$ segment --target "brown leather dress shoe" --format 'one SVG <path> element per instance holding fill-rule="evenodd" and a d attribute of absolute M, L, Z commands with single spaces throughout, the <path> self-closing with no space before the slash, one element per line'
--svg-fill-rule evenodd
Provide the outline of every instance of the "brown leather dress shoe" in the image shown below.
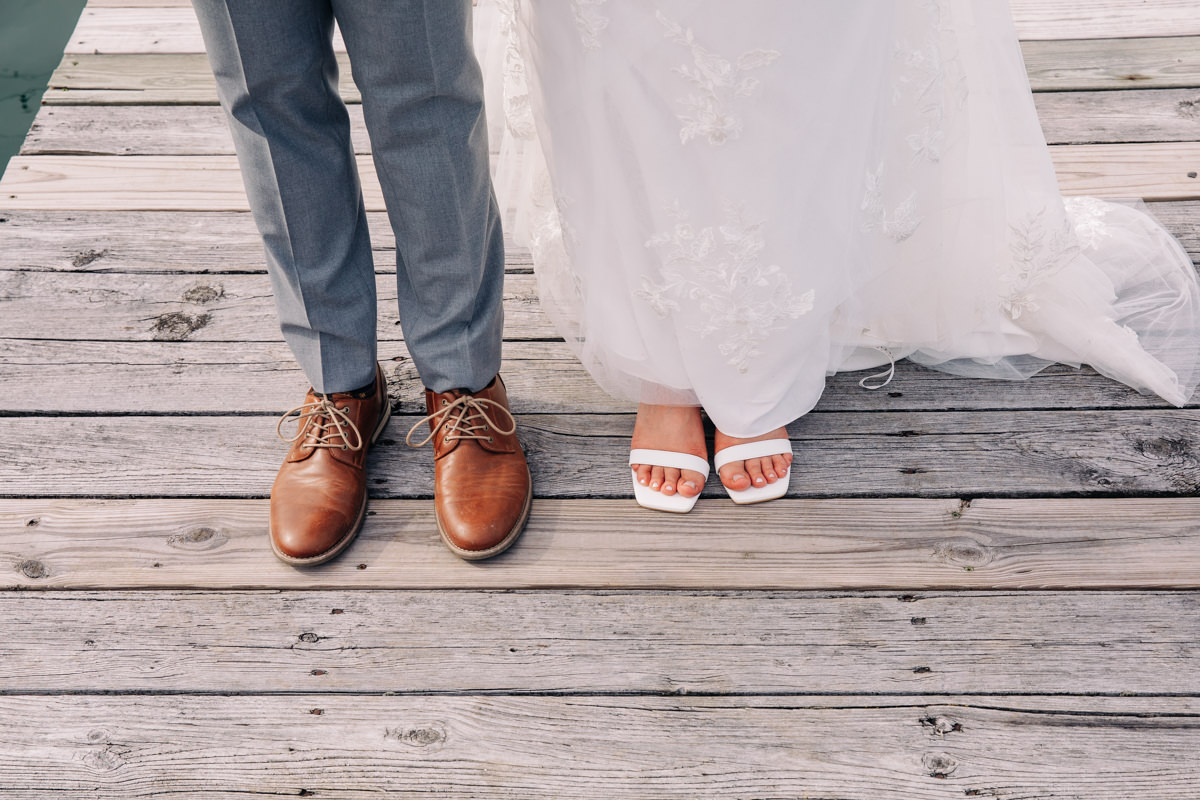
<path fill-rule="evenodd" d="M 440 393 L 425 390 L 428 416 L 411 429 L 406 441 L 416 448 L 433 441 L 435 453 L 435 504 L 437 524 L 443 540 L 452 552 L 466 560 L 482 560 L 502 553 L 514 543 L 524 528 L 531 508 L 532 490 L 530 473 L 516 433 L 516 422 L 510 412 L 504 384 L 498 375 L 487 387 L 475 394 L 456 390 Z M 419 443 L 413 445 L 412 437 L 427 421 L 430 435 Z"/>
<path fill-rule="evenodd" d="M 377 365 L 374 391 L 363 395 L 348 393 L 319 395 L 310 389 L 302 405 L 290 411 L 281 418 L 277 430 L 292 416 L 299 418 L 296 436 L 284 439 L 292 445 L 274 483 L 271 494 L 269 530 L 272 549 L 280 559 L 291 565 L 308 566 L 324 563 L 338 555 L 353 541 L 365 518 L 367 503 L 365 464 L 369 447 L 382 432 L 390 415 L 386 384 L 382 369 Z"/>

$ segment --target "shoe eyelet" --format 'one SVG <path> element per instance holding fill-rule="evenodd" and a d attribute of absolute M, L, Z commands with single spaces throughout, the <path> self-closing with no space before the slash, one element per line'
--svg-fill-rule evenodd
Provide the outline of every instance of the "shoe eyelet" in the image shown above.
<path fill-rule="evenodd" d="M 489 436 L 487 440 L 489 443 L 493 443 L 494 442 L 494 438 L 490 436 Z"/>
<path fill-rule="evenodd" d="M 343 444 L 341 448 L 344 451 L 350 450 L 347 444 Z"/>

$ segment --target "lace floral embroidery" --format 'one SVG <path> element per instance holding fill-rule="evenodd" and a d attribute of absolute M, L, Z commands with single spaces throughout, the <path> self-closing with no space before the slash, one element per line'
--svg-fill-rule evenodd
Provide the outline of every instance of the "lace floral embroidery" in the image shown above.
<path fill-rule="evenodd" d="M 609 18 L 600 13 L 599 8 L 609 1 L 607 0 L 572 0 L 572 9 L 583 46 L 587 49 L 595 50 L 601 47 L 600 36 L 609 25 Z"/>
<path fill-rule="evenodd" d="M 897 81 L 894 92 L 894 103 L 911 103 L 918 109 L 922 126 L 905 138 L 913 154 L 914 161 L 923 160 L 935 163 L 940 161 L 946 140 L 944 125 L 947 100 L 952 100 L 961 107 L 966 102 L 966 84 L 957 52 L 952 45 L 953 36 L 940 0 L 926 0 L 921 4 L 928 20 L 927 30 L 931 32 L 921 46 L 914 47 L 902 41 L 897 43 L 895 54 L 897 65 Z"/>
<path fill-rule="evenodd" d="M 720 145 L 739 137 L 743 126 L 741 119 L 732 112 L 731 107 L 736 99 L 750 97 L 757 92 L 760 82 L 749 74 L 769 65 L 781 56 L 776 50 L 758 49 L 747 51 L 733 61 L 709 50 L 696 42 L 693 31 L 667 18 L 660 11 L 655 15 L 666 30 L 666 38 L 690 50 L 694 63 L 681 65 L 673 70 L 694 86 L 696 91 L 677 100 L 683 111 L 677 115 L 683 124 L 680 133 L 681 142 L 685 144 L 697 137 L 705 137 L 711 145 Z"/>
<path fill-rule="evenodd" d="M 1073 197 L 1064 199 L 1064 207 L 1075 227 L 1075 232 L 1081 246 L 1086 249 L 1096 249 L 1104 239 L 1110 237 L 1112 233 L 1106 220 L 1111 208 L 1110 204 L 1092 197 Z"/>
<path fill-rule="evenodd" d="M 1080 249 L 1073 222 L 1065 217 L 1061 225 L 1054 225 L 1047 221 L 1048 212 L 1044 209 L 1027 217 L 1020 224 L 1012 226 L 1010 246 L 1013 259 L 1011 270 L 1001 278 L 1009 287 L 1009 291 L 1001 300 L 1002 309 L 1015 321 L 1025 314 L 1039 310 L 1035 291 L 1037 284 L 1053 274 L 1079 255 Z"/>
<path fill-rule="evenodd" d="M 519 0 L 495 0 L 500 16 L 501 35 L 505 44 L 504 57 L 503 104 L 504 116 L 508 130 L 517 139 L 526 140 L 534 138 L 536 130 L 525 64 L 517 32 L 517 19 Z"/>
<path fill-rule="evenodd" d="M 693 327 L 703 338 L 720 334 L 719 353 L 740 372 L 745 373 L 772 331 L 782 328 L 787 320 L 799 318 L 813 310 L 815 291 L 796 293 L 788 276 L 776 265 L 763 265 L 760 258 L 765 246 L 762 222 L 747 222 L 742 208 L 726 203 L 724 224 L 697 229 L 690 223 L 688 213 L 676 203 L 669 213 L 676 223 L 670 230 L 656 235 L 647 242 L 647 246 L 658 250 L 662 258 L 661 284 L 644 275 L 642 291 L 635 293 L 664 318 L 679 309 L 682 299 L 698 303 L 700 313 L 695 316 L 706 321 Z"/>
<path fill-rule="evenodd" d="M 883 234 L 897 243 L 905 241 L 915 233 L 923 220 L 917 209 L 917 197 L 914 191 L 890 213 L 885 206 L 883 195 L 883 180 L 884 168 L 881 164 L 878 169 L 868 174 L 866 180 L 866 188 L 861 208 L 865 215 L 863 226 L 864 230 Z"/>

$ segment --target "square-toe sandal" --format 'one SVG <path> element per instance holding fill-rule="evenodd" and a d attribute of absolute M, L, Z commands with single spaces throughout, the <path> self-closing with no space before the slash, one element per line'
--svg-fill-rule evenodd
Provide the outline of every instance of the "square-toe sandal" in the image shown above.
<path fill-rule="evenodd" d="M 729 463 L 792 453 L 790 439 L 772 439 L 768 440 L 737 445 L 717 451 L 714 456 L 714 466 L 717 471 Z M 730 498 L 737 504 L 755 504 L 779 498 L 786 494 L 790 482 L 791 470 L 790 465 L 787 474 L 775 482 L 759 487 L 753 487 L 739 491 L 724 487 Z"/>
<path fill-rule="evenodd" d="M 639 464 L 693 471 L 704 475 L 706 480 L 710 471 L 708 461 L 690 454 L 670 451 L 635 449 L 630 452 L 630 465 Z M 644 508 L 675 513 L 688 513 L 694 506 L 699 495 L 687 498 L 677 493 L 669 496 L 643 485 L 638 482 L 636 472 L 632 477 L 636 502 Z"/>

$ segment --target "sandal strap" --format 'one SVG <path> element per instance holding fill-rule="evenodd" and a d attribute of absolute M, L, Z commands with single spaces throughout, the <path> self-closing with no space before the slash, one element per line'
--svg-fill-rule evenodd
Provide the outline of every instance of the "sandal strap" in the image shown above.
<path fill-rule="evenodd" d="M 714 464 L 717 471 L 729 463 L 792 453 L 791 443 L 789 439 L 772 439 L 733 446 L 717 451 L 714 457 Z"/>
<path fill-rule="evenodd" d="M 649 465 L 693 471 L 708 476 L 709 472 L 709 464 L 707 460 L 690 454 L 668 451 L 641 449 L 635 449 L 630 452 L 630 465 L 635 464 Z"/>

